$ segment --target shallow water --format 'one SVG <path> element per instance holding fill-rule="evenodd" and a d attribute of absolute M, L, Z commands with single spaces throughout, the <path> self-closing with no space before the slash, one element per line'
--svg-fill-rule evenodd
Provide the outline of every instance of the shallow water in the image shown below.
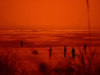
<path fill-rule="evenodd" d="M 85 44 L 83 43 L 87 43 L 88 46 L 89 44 L 89 33 L 85 31 L 30 31 L 32 30 L 28 31 L 19 31 L 15 30 L 17 31 L 13 30 L 1 30 L 0 33 L 0 47 L 18 47 L 16 48 L 20 47 L 20 41 L 22 40 L 24 44 L 24 46 L 22 47 L 29 48 L 37 48 L 42 47 L 57 46 L 65 46 L 63 45 L 72 46 L 77 46 L 77 43 L 82 46 Z M 99 46 L 100 44 L 100 32 L 95 32 L 97 31 L 93 32 L 92 30 L 91 35 L 91 45 L 94 46 Z"/>

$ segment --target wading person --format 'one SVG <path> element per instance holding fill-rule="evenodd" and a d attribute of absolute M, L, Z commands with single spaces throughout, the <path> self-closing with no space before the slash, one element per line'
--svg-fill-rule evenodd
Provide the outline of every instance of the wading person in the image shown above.
<path fill-rule="evenodd" d="M 51 47 L 50 46 L 49 53 L 49 57 L 51 61 L 52 51 Z"/>
<path fill-rule="evenodd" d="M 66 48 L 66 44 L 64 47 L 64 57 L 66 57 L 66 53 L 67 49 Z"/>
<path fill-rule="evenodd" d="M 84 50 L 86 54 L 86 43 L 84 43 Z"/>
<path fill-rule="evenodd" d="M 75 59 L 75 50 L 73 46 L 72 49 L 72 58 Z"/>
<path fill-rule="evenodd" d="M 21 46 L 23 46 L 23 42 L 21 40 Z"/>

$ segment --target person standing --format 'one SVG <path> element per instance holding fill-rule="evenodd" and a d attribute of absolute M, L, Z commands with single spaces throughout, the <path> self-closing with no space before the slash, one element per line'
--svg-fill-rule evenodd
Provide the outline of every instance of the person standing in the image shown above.
<path fill-rule="evenodd" d="M 51 59 L 52 54 L 52 50 L 50 46 L 49 53 L 49 58 Z"/>
<path fill-rule="evenodd" d="M 66 53 L 67 49 L 66 48 L 66 44 L 64 47 L 64 57 L 66 57 Z"/>
<path fill-rule="evenodd" d="M 23 46 L 23 42 L 21 40 L 21 46 Z"/>
<path fill-rule="evenodd" d="M 72 49 L 72 58 L 75 59 L 75 50 L 73 46 Z"/>
<path fill-rule="evenodd" d="M 84 43 L 84 48 L 86 54 L 86 43 Z"/>

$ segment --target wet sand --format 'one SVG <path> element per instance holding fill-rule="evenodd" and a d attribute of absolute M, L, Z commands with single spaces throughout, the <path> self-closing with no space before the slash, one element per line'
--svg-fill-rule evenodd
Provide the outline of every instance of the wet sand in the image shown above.
<path fill-rule="evenodd" d="M 17 53 L 17 58 L 19 58 L 22 63 L 23 67 L 24 67 L 28 70 L 34 70 L 38 71 L 39 69 L 39 64 L 43 62 L 44 63 L 45 63 L 52 68 L 56 67 L 59 63 L 62 66 L 71 60 L 76 60 L 74 61 L 79 62 L 79 59 L 77 57 L 74 59 L 69 58 L 72 57 L 71 52 L 73 46 L 75 48 L 75 52 L 76 56 L 80 54 L 79 49 L 83 52 L 85 57 L 89 57 L 90 52 L 89 48 L 89 41 L 88 32 L 84 31 L 69 31 L 71 32 L 65 31 L 40 31 L 36 32 L 24 31 L 0 31 L 0 50 L 7 50 L 11 52 L 13 55 L 13 53 Z M 95 55 L 96 53 L 95 60 L 95 61 L 100 60 L 99 58 L 100 53 L 99 48 L 100 50 L 100 33 L 98 32 L 92 32 L 91 35 L 91 53 L 94 50 L 96 50 Z M 50 45 L 52 49 L 52 56 L 50 61 L 49 59 L 49 49 Z M 87 45 L 87 51 L 85 55 L 83 48 L 85 42 Z M 66 45 L 67 50 L 66 55 L 66 57 L 64 57 L 64 45 Z M 34 50 L 38 51 L 38 55 L 32 54 L 32 50 L 33 52 Z M 23 47 L 21 47 L 20 41 L 23 41 Z M 98 58 L 97 60 L 97 56 L 98 54 Z"/>

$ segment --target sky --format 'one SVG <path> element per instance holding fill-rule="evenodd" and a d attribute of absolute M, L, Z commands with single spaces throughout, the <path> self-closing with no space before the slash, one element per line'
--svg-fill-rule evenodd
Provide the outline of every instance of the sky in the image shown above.
<path fill-rule="evenodd" d="M 86 0 L 0 0 L 0 30 L 4 29 L 17 30 L 88 30 L 88 20 L 87 7 Z M 100 0 L 89 0 L 89 7 L 90 29 L 93 30 L 99 30 L 100 28 Z"/>

